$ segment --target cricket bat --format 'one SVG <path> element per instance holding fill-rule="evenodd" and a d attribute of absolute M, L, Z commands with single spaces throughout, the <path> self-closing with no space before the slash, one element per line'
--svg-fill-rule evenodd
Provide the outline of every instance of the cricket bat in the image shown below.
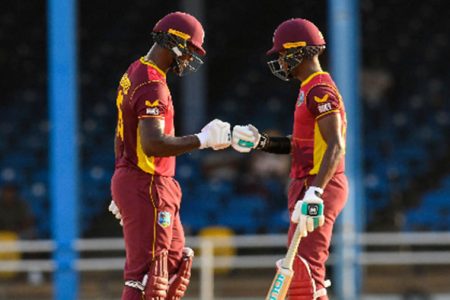
<path fill-rule="evenodd" d="M 298 223 L 285 257 L 282 261 L 281 267 L 277 268 L 277 272 L 274 278 L 271 286 L 265 300 L 283 300 L 285 299 L 294 273 L 293 268 L 293 264 L 297 251 L 299 245 L 302 237 L 300 229 L 300 223 Z"/>

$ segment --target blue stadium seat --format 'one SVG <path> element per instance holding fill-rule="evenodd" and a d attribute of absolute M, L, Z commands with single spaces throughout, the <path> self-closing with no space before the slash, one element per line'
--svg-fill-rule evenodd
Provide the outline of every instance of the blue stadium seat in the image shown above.
<path fill-rule="evenodd" d="M 437 58 L 447 55 L 449 38 L 445 31 L 446 10 L 439 10 L 438 0 L 421 6 L 411 22 L 402 27 L 391 26 L 399 19 L 391 17 L 396 11 L 368 4 L 361 13 L 372 16 L 362 26 L 364 67 L 384 70 L 389 77 L 395 78 L 385 92 L 379 95 L 379 103 L 362 100 L 364 115 L 364 159 L 367 177 L 374 179 L 365 185 L 369 221 L 376 223 L 375 214 L 389 208 L 391 196 L 414 188 L 409 181 L 415 175 L 433 172 L 433 161 L 447 154 L 450 101 L 448 62 Z M 12 45 L 27 31 L 30 41 L 21 41 L 20 51 L 13 47 L 2 47 L 2 57 L 12 57 L 4 61 L 5 68 L 21 71 L 21 80 L 5 81 L 4 99 L 1 103 L 0 137 L 0 178 L 2 182 L 16 182 L 22 187 L 38 217 L 42 232 L 49 229 L 47 211 L 49 193 L 41 194 L 32 191 L 32 185 L 41 184 L 48 188 L 48 108 L 45 100 L 47 79 L 45 60 L 34 59 L 45 56 L 45 49 L 36 48 L 31 58 L 29 53 L 30 43 L 45 44 L 45 36 L 40 29 L 14 26 L 19 15 L 5 11 L 0 19 L 0 36 Z M 114 100 L 118 74 L 123 71 L 132 52 L 126 45 L 131 41 L 139 42 L 137 35 L 131 37 L 125 28 L 139 25 L 138 12 L 130 11 L 127 15 L 125 26 L 111 26 L 113 19 L 93 27 L 89 25 L 89 18 L 82 25 L 84 53 L 92 54 L 80 61 L 80 85 L 81 145 L 83 156 L 81 170 L 81 214 L 85 221 L 83 230 L 88 230 L 91 222 L 101 211 L 109 197 L 109 180 L 113 170 L 113 140 L 115 121 Z M 254 55 L 246 56 L 236 49 L 228 51 L 242 72 L 234 72 L 229 59 L 222 59 L 221 52 L 213 47 L 223 47 L 223 39 L 211 40 L 210 46 L 217 57 L 213 67 L 224 71 L 210 79 L 213 87 L 206 119 L 218 117 L 235 124 L 252 123 L 262 130 L 274 128 L 288 135 L 292 129 L 292 111 L 299 86 L 290 86 L 272 77 L 265 64 L 264 49 L 255 49 Z M 183 187 L 183 200 L 182 209 L 195 230 L 217 221 L 215 217 L 243 231 L 274 230 L 266 224 L 272 223 L 278 231 L 284 227 L 283 214 L 273 203 L 279 199 L 235 195 L 235 188 L 241 176 L 231 182 L 211 182 L 202 175 L 201 159 L 206 151 L 195 151 L 177 158 L 177 178 Z M 427 191 L 418 207 L 405 213 L 408 228 L 444 228 L 448 221 L 448 200 L 446 195 L 450 194 L 450 176 L 446 176 L 437 191 Z M 218 14 L 218 18 L 210 18 L 208 26 L 219 36 L 226 36 L 226 30 L 234 28 L 222 26 L 227 16 Z M 268 181 L 263 183 L 272 196 L 284 194 L 283 188 L 275 182 Z M 428 51 L 411 45 L 425 33 L 429 35 Z M 418 211 L 434 207 L 441 218 L 433 218 Z M 106 61 L 121 61 L 121 64 L 109 64 L 110 72 L 100 72 Z M 117 37 L 125 41 L 124 45 L 111 45 L 110 40 Z M 101 32 L 106 32 L 107 39 L 99 42 L 95 37 Z M 426 22 L 416 22 L 434 19 L 432 30 L 427 31 Z M 138 5 L 145 11 L 150 1 L 140 1 Z M 222 8 L 216 5 L 208 8 L 216 13 Z M 408 60 L 402 59 L 401 52 L 408 50 Z M 380 45 L 391 45 L 387 51 L 380 51 Z M 379 34 L 388 29 L 393 30 L 391 35 Z M 297 5 L 294 12 L 299 13 L 305 9 Z M 272 24 L 267 25 L 261 32 L 268 32 Z M 232 44 L 241 44 L 246 41 L 232 40 Z M 31 22 L 35 15 L 24 16 Z M 114 9 L 121 10 L 119 3 Z M 96 30 L 94 35 L 88 28 Z"/>
<path fill-rule="evenodd" d="M 279 210 L 274 212 L 270 212 L 268 213 L 269 219 L 268 217 L 268 222 L 266 225 L 267 231 L 270 233 L 286 233 L 288 230 L 290 222 L 289 217 L 289 213 L 287 209 L 282 209 L 284 210 Z"/>
<path fill-rule="evenodd" d="M 195 207 L 183 204 L 181 207 L 180 216 L 184 227 L 186 231 L 191 232 L 197 232 L 203 228 L 214 224 L 214 218 L 208 211 L 201 209 L 196 209 Z"/>
<path fill-rule="evenodd" d="M 260 219 L 251 214 L 246 213 L 242 211 L 237 211 L 227 210 L 220 213 L 217 218 L 217 224 L 222 226 L 226 226 L 234 229 L 238 233 L 253 234 L 257 233 L 259 229 L 261 229 L 262 225 L 263 225 Z"/>
<path fill-rule="evenodd" d="M 234 228 L 237 232 L 250 233 L 255 233 L 263 228 L 266 222 L 267 204 L 263 198 L 256 196 L 247 196 L 237 195 L 228 199 L 228 200 L 225 206 L 217 217 L 218 224 Z"/>

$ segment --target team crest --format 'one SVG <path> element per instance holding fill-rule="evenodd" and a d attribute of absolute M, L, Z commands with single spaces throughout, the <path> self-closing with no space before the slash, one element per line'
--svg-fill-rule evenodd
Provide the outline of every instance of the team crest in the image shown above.
<path fill-rule="evenodd" d="M 305 97 L 304 92 L 305 91 L 301 90 L 299 95 L 298 97 L 297 104 L 295 105 L 300 106 L 304 101 L 304 95 Z"/>
<path fill-rule="evenodd" d="M 170 212 L 162 211 L 158 213 L 158 223 L 161 227 L 166 228 L 170 226 L 171 222 L 171 216 Z"/>

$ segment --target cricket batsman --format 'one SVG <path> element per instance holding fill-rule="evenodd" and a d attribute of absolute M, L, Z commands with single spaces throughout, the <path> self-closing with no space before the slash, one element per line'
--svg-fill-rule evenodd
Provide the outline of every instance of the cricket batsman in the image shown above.
<path fill-rule="evenodd" d="M 192 150 L 210 148 L 217 150 L 227 148 L 231 143 L 230 124 L 215 119 L 206 125 L 199 134 L 175 137 L 174 118 L 175 112 L 169 88 L 166 81 L 167 74 L 171 71 L 180 76 L 196 70 L 202 64 L 204 31 L 201 24 L 195 17 L 183 12 L 174 12 L 165 16 L 154 26 L 152 34 L 154 44 L 145 56 L 133 62 L 122 76 L 118 88 L 116 101 L 118 116 L 115 140 L 115 170 L 112 178 L 111 187 L 113 200 L 108 208 L 122 223 L 126 250 L 126 260 L 124 270 L 124 286 L 122 294 L 122 300 L 176 300 L 182 298 L 189 284 L 193 255 L 192 249 L 185 247 L 185 239 L 179 213 L 182 194 L 178 182 L 174 179 L 175 167 L 175 156 Z"/>
<path fill-rule="evenodd" d="M 274 31 L 273 46 L 267 53 L 269 55 L 276 54 L 279 58 L 268 62 L 271 72 L 280 79 L 287 81 L 294 79 L 301 81 L 299 93 L 294 108 L 294 120 L 292 136 L 276 137 L 261 133 L 252 125 L 234 126 L 232 136 L 232 147 L 239 152 L 249 152 L 253 149 L 279 154 L 290 154 L 292 158 L 288 196 L 288 206 L 291 217 L 288 239 L 290 243 L 297 224 L 300 223 L 303 238 L 293 265 L 294 274 L 288 292 L 288 300 L 328 300 L 326 289 L 329 281 L 325 280 L 325 263 L 328 258 L 333 225 L 338 215 L 344 207 L 348 194 L 348 183 L 345 174 L 345 135 L 347 122 L 343 100 L 330 74 L 322 70 L 319 60 L 320 54 L 324 51 L 326 43 L 319 29 L 311 21 L 298 18 L 285 21 Z"/>

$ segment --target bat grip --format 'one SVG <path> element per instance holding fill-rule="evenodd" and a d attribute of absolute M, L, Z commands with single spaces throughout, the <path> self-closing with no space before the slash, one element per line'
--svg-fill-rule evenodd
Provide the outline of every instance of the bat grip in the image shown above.
<path fill-rule="evenodd" d="M 295 231 L 290 244 L 285 258 L 282 263 L 282 267 L 288 269 L 292 269 L 293 263 L 302 237 L 300 227 L 300 222 L 299 222 L 296 227 Z"/>

